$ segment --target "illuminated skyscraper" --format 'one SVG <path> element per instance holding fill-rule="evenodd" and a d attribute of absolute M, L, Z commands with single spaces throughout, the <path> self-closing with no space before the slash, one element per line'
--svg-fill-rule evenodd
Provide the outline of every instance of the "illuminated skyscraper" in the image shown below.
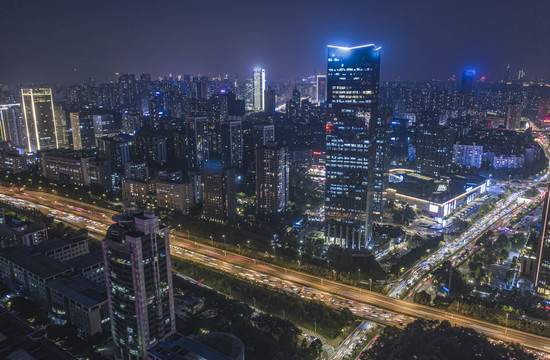
<path fill-rule="evenodd" d="M 119 351 L 118 357 L 127 360 L 146 359 L 146 351 L 175 332 L 175 320 L 169 239 L 169 229 L 160 227 L 159 217 L 149 212 L 122 214 L 114 219 L 117 223 L 110 226 L 102 245 L 104 257 L 105 273 L 110 313 L 112 337 Z"/>
<path fill-rule="evenodd" d="M 57 131 L 55 123 L 55 115 L 51 89 L 47 88 L 39 88 L 35 89 L 21 89 L 22 104 L 27 136 L 27 144 L 26 148 L 28 152 L 36 152 L 41 150 L 56 149 L 58 146 Z"/>
<path fill-rule="evenodd" d="M 256 111 L 264 111 L 265 107 L 265 94 L 266 86 L 265 73 L 265 69 L 259 67 L 254 69 L 253 74 L 253 109 Z"/>
<path fill-rule="evenodd" d="M 541 221 L 541 228 L 539 242 L 537 252 L 538 256 L 536 273 L 535 278 L 535 285 L 537 293 L 549 296 L 550 294 L 550 192 L 547 192 L 543 205 L 543 215 Z M 547 189 L 550 189 L 550 183 Z"/>
<path fill-rule="evenodd" d="M 317 75 L 317 84 L 316 88 L 317 96 L 317 103 L 321 104 L 325 102 L 326 100 L 327 82 L 326 84 L 327 79 L 326 75 Z"/>
<path fill-rule="evenodd" d="M 350 48 L 335 46 L 328 46 L 327 97 L 326 147 L 325 219 L 325 236 L 328 243 L 355 248 L 365 248 L 372 232 L 373 198 L 373 176 L 375 161 L 375 129 L 378 116 L 379 75 L 380 71 L 380 48 L 372 44 Z"/>

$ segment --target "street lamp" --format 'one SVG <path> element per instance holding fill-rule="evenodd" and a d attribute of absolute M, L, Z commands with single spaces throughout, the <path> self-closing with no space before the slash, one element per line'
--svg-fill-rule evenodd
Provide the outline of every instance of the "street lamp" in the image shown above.
<path fill-rule="evenodd" d="M 239 252 L 240 255 L 241 253 L 241 248 L 240 244 L 237 244 Z"/>
<path fill-rule="evenodd" d="M 225 234 L 222 235 L 224 243 L 225 244 L 226 243 L 225 238 Z"/>
<path fill-rule="evenodd" d="M 360 268 L 358 268 L 358 282 L 360 285 Z"/>
<path fill-rule="evenodd" d="M 213 236 L 210 236 L 210 238 L 212 242 L 212 246 L 214 246 L 214 241 Z"/>
<path fill-rule="evenodd" d="M 372 291 L 372 280 L 373 279 L 369 278 L 370 287 L 370 291 Z"/>

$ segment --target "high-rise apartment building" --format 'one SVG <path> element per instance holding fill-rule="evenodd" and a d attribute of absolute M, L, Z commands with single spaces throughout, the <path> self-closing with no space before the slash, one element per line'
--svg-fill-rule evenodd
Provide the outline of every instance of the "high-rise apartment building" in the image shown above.
<path fill-rule="evenodd" d="M 507 105 L 506 125 L 506 129 L 513 130 L 519 129 L 520 127 L 521 115 L 521 104 L 517 102 L 512 102 Z"/>
<path fill-rule="evenodd" d="M 260 213 L 275 214 L 284 211 L 288 208 L 289 194 L 289 169 L 287 148 L 276 143 L 268 143 L 267 145 L 260 147 L 255 150 L 256 164 L 256 210 Z"/>
<path fill-rule="evenodd" d="M 265 102 L 264 112 L 268 114 L 272 114 L 275 113 L 276 103 L 276 94 L 274 89 L 268 88 L 270 89 L 265 90 L 264 94 Z"/>
<path fill-rule="evenodd" d="M 87 111 L 80 111 L 76 112 L 71 112 L 70 115 L 71 130 L 73 145 L 74 150 L 90 149 L 96 147 L 96 142 L 94 130 L 93 116 L 91 112 Z"/>
<path fill-rule="evenodd" d="M 541 228 L 539 242 L 537 252 L 538 256 L 535 279 L 535 286 L 537 293 L 542 294 L 547 296 L 550 295 L 550 191 L 547 191 L 543 205 L 543 215 L 541 221 Z M 550 190 L 550 183 L 546 189 Z"/>
<path fill-rule="evenodd" d="M 327 92 L 326 153 L 325 212 L 325 236 L 328 243 L 355 248 L 366 248 L 372 232 L 373 198 L 373 175 L 375 159 L 375 129 L 378 116 L 378 105 L 380 62 L 380 48 L 372 44 L 354 47 L 328 46 Z"/>
<path fill-rule="evenodd" d="M 190 169 L 200 169 L 209 158 L 209 126 L 207 117 L 188 117 L 186 125 L 186 131 L 188 167 Z"/>
<path fill-rule="evenodd" d="M 10 104 L 0 105 L 0 140 L 9 143 L 13 146 L 19 148 L 27 148 L 26 129 L 21 112 L 21 108 L 20 104 L 13 103 L 15 104 Z"/>
<path fill-rule="evenodd" d="M 202 169 L 201 177 L 203 185 L 202 197 L 204 218 L 208 220 L 225 223 L 236 214 L 236 195 L 235 172 L 234 168 L 226 168 L 219 162 L 209 160 Z"/>
<path fill-rule="evenodd" d="M 229 167 L 241 168 L 243 165 L 243 139 L 242 122 L 240 121 L 227 121 L 221 123 L 221 149 L 222 163 Z"/>
<path fill-rule="evenodd" d="M 55 114 L 52 95 L 52 90 L 48 88 L 36 88 L 34 89 L 21 89 L 22 104 L 27 136 L 27 144 L 26 148 L 28 152 L 36 152 L 42 150 L 56 149 L 58 145 L 57 132 L 55 121 Z"/>
<path fill-rule="evenodd" d="M 265 73 L 265 69 L 257 67 L 253 72 L 253 109 L 256 111 L 264 111 L 265 107 L 265 94 L 266 86 Z"/>
<path fill-rule="evenodd" d="M 114 218 L 117 222 L 109 227 L 102 245 L 104 257 L 106 284 L 109 303 L 112 337 L 118 349 L 118 356 L 124 360 L 145 359 L 147 351 L 175 332 L 175 321 L 169 240 L 169 229 L 160 227 L 159 217 L 150 212 L 141 212 L 137 213 L 126 213 Z"/>
<path fill-rule="evenodd" d="M 264 146 L 269 142 L 275 142 L 275 130 L 274 125 L 254 125 L 253 130 L 253 139 L 255 148 L 259 147 Z"/>

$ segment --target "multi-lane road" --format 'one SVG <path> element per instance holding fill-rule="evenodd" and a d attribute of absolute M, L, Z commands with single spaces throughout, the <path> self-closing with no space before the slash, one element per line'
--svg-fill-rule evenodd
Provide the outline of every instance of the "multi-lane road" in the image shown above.
<path fill-rule="evenodd" d="M 284 268 L 196 242 L 180 233 L 174 233 L 171 238 L 172 245 L 184 248 L 191 253 L 209 257 L 218 261 L 218 268 L 232 268 L 236 265 L 249 271 L 253 271 L 273 277 L 285 282 L 291 286 L 304 286 L 330 295 L 330 298 L 344 298 L 356 303 L 357 307 L 369 305 L 373 308 L 387 309 L 390 313 L 404 314 L 419 318 L 442 320 L 448 320 L 452 323 L 461 326 L 470 327 L 495 339 L 520 343 L 525 346 L 543 352 L 550 352 L 550 339 L 511 329 L 490 323 L 450 313 L 442 310 L 416 304 L 384 295 L 368 291 L 304 273 Z M 89 230 L 99 236 L 105 233 L 106 229 L 112 222 L 110 218 L 115 212 L 95 206 L 53 195 L 37 192 L 14 193 L 6 188 L 0 188 L 0 200 L 6 201 L 16 206 L 35 208 L 73 226 L 89 226 Z M 196 261 L 203 263 L 206 261 L 197 255 Z M 377 318 L 368 317 L 373 320 Z M 389 322 L 378 320 L 384 323 Z"/>

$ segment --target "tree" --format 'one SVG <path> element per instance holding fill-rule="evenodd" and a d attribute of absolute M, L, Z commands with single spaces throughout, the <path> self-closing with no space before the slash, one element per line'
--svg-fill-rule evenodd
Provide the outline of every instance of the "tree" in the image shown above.
<path fill-rule="evenodd" d="M 413 297 L 413 301 L 418 304 L 424 305 L 428 305 L 431 301 L 431 295 L 429 294 L 425 291 L 420 291 L 422 292 L 415 293 Z"/>

